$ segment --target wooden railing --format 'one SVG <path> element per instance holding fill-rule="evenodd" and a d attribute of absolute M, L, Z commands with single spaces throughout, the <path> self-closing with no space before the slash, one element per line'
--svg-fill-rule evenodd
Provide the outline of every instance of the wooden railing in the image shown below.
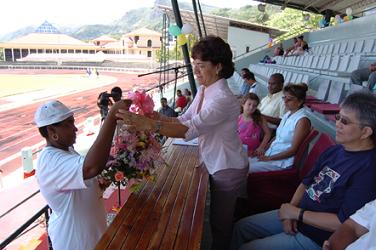
<path fill-rule="evenodd" d="M 158 170 L 158 176 L 156 182 L 148 181 L 140 191 L 133 193 L 117 215 L 114 220 L 100 240 L 96 247 L 97 250 L 112 249 L 200 249 L 201 239 L 203 231 L 205 203 L 208 181 L 208 173 L 202 168 L 198 166 L 198 146 L 190 146 L 174 145 L 170 138 L 166 143 L 167 150 L 164 155 L 167 165 L 161 166 Z"/>

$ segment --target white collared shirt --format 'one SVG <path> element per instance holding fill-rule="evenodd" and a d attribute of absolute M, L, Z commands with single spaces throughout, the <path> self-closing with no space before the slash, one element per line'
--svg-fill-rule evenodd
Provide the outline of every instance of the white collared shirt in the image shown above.
<path fill-rule="evenodd" d="M 277 118 L 282 118 L 285 113 L 286 113 L 285 106 L 284 102 L 282 98 L 283 94 L 283 91 L 281 91 L 271 95 L 269 94 L 261 100 L 261 102 L 259 108 L 260 112 L 265 115 Z"/>
<path fill-rule="evenodd" d="M 200 101 L 200 97 L 204 87 L 202 85 L 199 90 L 190 107 L 182 116 L 178 117 L 179 121 L 189 128 L 185 135 L 185 140 L 189 141 L 197 137 L 199 138 L 199 146 L 201 154 L 201 159 L 205 164 L 208 170 L 211 175 L 218 171 L 231 168 L 236 169 L 242 169 L 248 167 L 248 160 L 247 153 L 243 148 L 237 130 L 237 119 L 240 113 L 240 106 L 238 101 L 229 88 L 225 79 L 221 79 L 205 88 L 204 101 L 200 112 L 196 114 L 197 107 Z"/>

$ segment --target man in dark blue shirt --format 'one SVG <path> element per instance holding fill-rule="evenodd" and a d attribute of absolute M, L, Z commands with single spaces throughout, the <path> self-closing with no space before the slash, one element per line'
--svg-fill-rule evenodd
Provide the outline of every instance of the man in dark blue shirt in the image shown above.
<path fill-rule="evenodd" d="M 376 198 L 376 150 L 375 146 L 376 136 L 376 96 L 368 93 L 358 92 L 348 96 L 342 104 L 340 113 L 336 117 L 336 140 L 338 144 L 325 151 L 319 158 L 311 172 L 305 177 L 295 193 L 290 203 L 282 204 L 280 209 L 244 218 L 237 223 L 234 229 L 231 249 L 255 249 L 259 250 L 272 249 L 321 249 L 322 243 L 351 215 L 368 202 Z"/>
<path fill-rule="evenodd" d="M 168 106 L 167 99 L 165 98 L 161 98 L 161 110 L 160 108 L 159 113 L 168 117 L 177 117 L 177 113 L 170 107 Z"/>

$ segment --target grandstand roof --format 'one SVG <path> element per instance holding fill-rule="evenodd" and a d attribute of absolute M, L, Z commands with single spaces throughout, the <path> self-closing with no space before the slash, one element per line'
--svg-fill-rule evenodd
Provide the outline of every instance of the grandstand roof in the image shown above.
<path fill-rule="evenodd" d="M 95 46 L 74 38 L 70 36 L 63 34 L 58 34 L 38 33 L 33 33 L 14 39 L 6 43 L 19 44 L 31 44 L 48 45 L 46 44 L 53 45 L 78 45 Z"/>
<path fill-rule="evenodd" d="M 337 13 L 346 13 L 346 8 L 351 7 L 353 11 L 353 15 L 359 15 L 366 10 L 372 8 L 376 7 L 376 0 L 255 0 L 262 3 L 268 3 L 297 9 L 304 10 L 316 13 L 321 13 L 327 9 L 332 10 Z"/>
<path fill-rule="evenodd" d="M 111 37 L 104 35 L 101 36 L 97 38 L 93 39 L 93 41 L 102 41 L 109 42 L 113 42 L 117 41 L 117 40 Z"/>
<path fill-rule="evenodd" d="M 278 36 L 286 32 L 286 31 L 257 24 L 249 22 L 232 19 L 220 16 L 207 14 L 203 14 L 204 18 L 205 26 L 208 34 L 216 35 L 221 37 L 222 39 L 227 40 L 228 38 L 228 26 L 236 27 L 244 29 L 267 33 L 272 37 Z M 188 23 L 193 24 L 195 34 L 198 34 L 198 30 L 195 17 L 194 12 L 189 10 L 180 10 L 180 12 L 183 23 Z M 157 5 L 157 7 L 163 10 L 169 16 L 170 20 L 175 20 L 174 14 L 172 8 L 168 6 L 161 5 Z"/>
<path fill-rule="evenodd" d="M 145 28 L 141 28 L 139 29 L 138 29 L 124 35 L 125 36 L 131 37 L 132 36 L 156 36 L 161 37 L 162 35 L 161 33 Z"/>

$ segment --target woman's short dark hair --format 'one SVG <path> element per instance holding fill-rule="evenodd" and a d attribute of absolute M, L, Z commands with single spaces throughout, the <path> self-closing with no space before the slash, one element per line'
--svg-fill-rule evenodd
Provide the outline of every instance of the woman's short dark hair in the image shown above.
<path fill-rule="evenodd" d="M 308 86 L 304 83 L 295 84 L 289 83 L 283 89 L 283 91 L 288 93 L 295 97 L 299 100 L 304 102 L 306 97 L 306 93 L 308 89 Z"/>
<path fill-rule="evenodd" d="M 372 137 L 374 143 L 376 143 L 376 96 L 373 94 L 366 91 L 359 91 L 351 94 L 345 98 L 341 104 L 341 108 L 345 108 L 351 110 L 355 112 L 360 122 L 364 126 L 370 126 L 373 132 Z"/>
<path fill-rule="evenodd" d="M 219 78 L 228 78 L 232 76 L 234 72 L 234 64 L 232 60 L 233 55 L 229 44 L 225 42 L 222 38 L 214 36 L 209 36 L 202 39 L 195 44 L 192 49 L 192 59 L 199 59 L 203 61 L 209 61 L 215 65 L 220 63 L 222 66 L 222 68 L 218 74 Z"/>

